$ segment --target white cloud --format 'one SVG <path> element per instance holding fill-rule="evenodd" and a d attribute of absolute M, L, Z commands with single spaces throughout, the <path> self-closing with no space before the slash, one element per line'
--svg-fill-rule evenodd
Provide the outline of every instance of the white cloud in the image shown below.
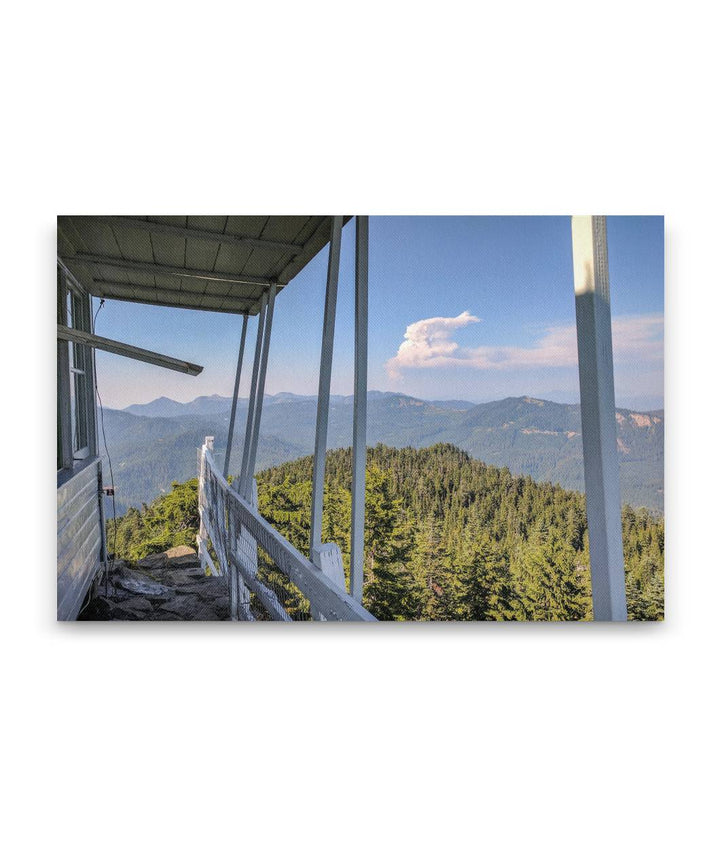
<path fill-rule="evenodd" d="M 478 323 L 480 319 L 465 311 L 455 317 L 437 317 L 420 320 L 409 325 L 406 329 L 404 340 L 400 345 L 396 356 L 386 362 L 386 370 L 391 378 L 398 379 L 401 375 L 401 370 L 405 368 L 417 368 L 451 365 L 455 353 L 459 351 L 459 345 L 450 339 L 453 331 L 473 323 Z"/>
<path fill-rule="evenodd" d="M 571 367 L 577 365 L 577 348 L 575 324 L 549 326 L 531 346 L 508 345 L 498 346 L 483 345 L 473 348 L 461 348 L 451 337 L 454 330 L 480 320 L 466 311 L 455 318 L 432 318 L 418 321 L 408 326 L 405 335 L 396 355 L 385 364 L 389 377 L 396 380 L 400 378 L 402 370 L 409 369 L 458 366 L 485 370 L 499 370 Z M 634 316 L 620 316 L 613 319 L 613 349 L 615 362 L 631 361 L 661 362 L 663 357 L 663 316 L 659 314 Z"/>

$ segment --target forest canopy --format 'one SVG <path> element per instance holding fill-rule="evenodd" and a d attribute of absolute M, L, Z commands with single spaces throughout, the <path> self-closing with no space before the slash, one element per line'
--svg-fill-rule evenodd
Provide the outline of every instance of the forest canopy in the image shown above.
<path fill-rule="evenodd" d="M 591 620 L 592 612 L 587 526 L 584 495 L 479 462 L 453 445 L 443 444 L 424 449 L 376 447 L 368 451 L 366 506 L 364 605 L 380 620 Z M 189 480 L 139 510 L 131 509 L 118 521 L 115 554 L 131 560 L 184 543 L 194 547 L 198 526 L 197 479 Z M 664 616 L 664 522 L 661 517 L 625 506 L 622 513 L 628 618 L 638 620 L 661 620 Z M 309 548 L 312 456 L 264 470 L 257 475 L 259 511 L 306 556 Z M 323 542 L 339 545 L 346 571 L 349 567 L 351 449 L 341 449 L 327 453 Z M 114 533 L 111 520 L 107 539 L 112 550 Z"/>

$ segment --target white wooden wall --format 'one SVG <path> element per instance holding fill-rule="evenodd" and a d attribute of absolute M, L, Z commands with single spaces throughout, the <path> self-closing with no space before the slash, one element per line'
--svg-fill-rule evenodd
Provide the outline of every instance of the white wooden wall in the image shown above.
<path fill-rule="evenodd" d="M 100 461 L 95 459 L 57 489 L 57 620 L 75 620 L 91 583 L 100 568 L 102 547 L 102 539 L 98 475 L 100 471 Z"/>

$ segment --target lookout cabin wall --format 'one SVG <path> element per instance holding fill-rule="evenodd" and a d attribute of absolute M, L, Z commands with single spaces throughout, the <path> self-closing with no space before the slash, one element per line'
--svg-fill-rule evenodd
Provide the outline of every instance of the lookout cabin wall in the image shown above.
<path fill-rule="evenodd" d="M 98 451 L 93 349 L 88 346 L 57 339 L 57 620 L 75 620 L 89 588 L 105 559 L 104 528 L 102 501 L 102 469 Z M 92 333 L 91 298 L 63 266 L 57 265 L 57 324 Z"/>

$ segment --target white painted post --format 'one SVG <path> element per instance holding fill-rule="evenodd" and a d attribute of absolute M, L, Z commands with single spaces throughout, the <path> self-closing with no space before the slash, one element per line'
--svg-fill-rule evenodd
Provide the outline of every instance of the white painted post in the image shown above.
<path fill-rule="evenodd" d="M 235 380 L 227 442 L 225 459 L 223 471 L 223 475 L 227 480 L 229 470 L 234 434 L 239 388 L 246 338 L 248 319 L 247 312 L 243 317 L 241 340 L 239 349 Z"/>
<path fill-rule="evenodd" d="M 200 522 L 197 539 L 198 551 L 200 557 L 201 567 L 204 572 L 208 566 L 207 557 L 207 542 L 208 534 L 205 522 L 205 517 L 208 512 L 208 504 L 206 492 L 206 464 L 205 451 L 213 446 L 214 438 L 205 436 L 204 444 L 199 455 L 198 492 L 198 506 Z"/>
<path fill-rule="evenodd" d="M 342 217 L 337 216 L 333 219 L 328 264 L 318 394 L 313 471 L 310 538 L 310 560 L 320 567 L 320 551 L 322 543 L 322 530 L 323 498 L 327 442 L 330 391 L 334 338 L 342 224 Z"/>
<path fill-rule="evenodd" d="M 230 616 L 233 621 L 244 620 L 242 621 L 254 620 L 250 606 L 250 593 L 240 572 L 238 561 L 243 562 L 247 570 L 257 574 L 257 549 L 255 541 L 249 537 L 237 518 L 235 510 L 231 503 L 227 503 L 228 521 L 228 556 L 230 579 L 231 609 Z"/>
<path fill-rule="evenodd" d="M 276 284 L 271 284 L 269 291 L 263 341 L 262 354 L 258 378 L 255 411 L 253 419 L 251 444 L 242 495 L 249 500 L 251 495 L 259 436 L 260 425 L 263 403 L 265 383 L 269 351 L 276 291 Z"/>
<path fill-rule="evenodd" d="M 363 592 L 366 466 L 367 448 L 367 366 L 368 344 L 368 216 L 356 216 L 355 300 L 355 367 L 354 390 L 353 427 L 352 495 L 350 594 L 361 604 Z"/>
<path fill-rule="evenodd" d="M 339 546 L 333 543 L 322 544 L 316 552 L 316 558 L 312 559 L 313 563 L 317 565 L 324 575 L 328 577 L 334 584 L 343 590 L 346 590 L 346 584 L 344 568 L 342 556 Z M 314 620 L 327 620 L 324 616 L 311 601 L 311 614 Z"/>
<path fill-rule="evenodd" d="M 238 490 L 242 495 L 245 480 L 250 451 L 256 395 L 264 329 L 264 321 L 267 302 L 267 295 L 263 294 L 258 320 L 257 334 L 249 399 L 242 461 L 241 466 L 240 482 Z"/>
<path fill-rule="evenodd" d="M 239 603 L 241 582 L 238 570 L 234 563 L 230 559 L 236 545 L 236 533 L 235 522 L 228 508 L 228 521 L 227 544 L 228 562 L 230 609 L 230 620 L 235 621 L 239 620 Z"/>
<path fill-rule="evenodd" d="M 258 572 L 258 559 L 257 544 L 245 527 L 239 524 L 238 535 L 236 545 L 236 554 L 238 560 L 249 575 L 256 577 Z M 249 503 L 256 511 L 258 506 L 258 499 L 257 484 L 255 478 L 252 481 L 252 496 Z"/>
<path fill-rule="evenodd" d="M 599 216 L 574 216 L 572 220 L 572 232 L 582 433 L 594 620 L 623 621 L 627 619 L 621 521 L 621 503 L 617 446 L 606 226 L 606 218 Z"/>

